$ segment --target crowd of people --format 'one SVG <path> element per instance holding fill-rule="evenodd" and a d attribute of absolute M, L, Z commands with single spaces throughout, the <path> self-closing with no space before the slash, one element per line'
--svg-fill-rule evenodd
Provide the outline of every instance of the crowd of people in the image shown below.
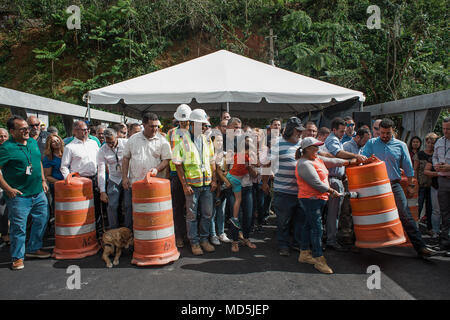
<path fill-rule="evenodd" d="M 426 245 L 409 209 L 406 197 L 400 183 L 403 170 L 408 179 L 407 193 L 414 193 L 414 176 L 419 184 L 419 215 L 425 203 L 425 215 L 420 221 L 426 226 L 428 235 L 439 240 L 440 249 L 449 251 L 450 245 L 449 232 L 450 166 L 450 117 L 443 121 L 443 138 L 431 133 L 425 137 L 425 148 L 421 149 L 421 138 L 413 137 L 409 147 L 396 137 L 394 122 L 388 119 L 377 119 L 372 126 L 356 124 L 351 117 L 333 119 L 330 128 L 318 128 L 314 121 L 303 123 L 296 117 L 289 118 L 284 125 L 280 119 L 272 119 L 266 128 L 254 128 L 223 111 L 218 125 L 212 128 L 209 117 L 203 109 L 192 109 L 184 103 L 176 109 L 171 128 L 165 133 L 157 114 L 145 113 L 140 124 L 88 127 L 85 121 L 75 121 L 72 134 L 63 140 L 55 129 L 44 131 L 38 118 L 31 116 L 26 119 L 14 115 L 8 120 L 6 129 L 0 128 L 0 185 L 3 195 L 0 205 L 0 247 L 9 244 L 13 270 L 24 269 L 24 258 L 49 258 L 51 253 L 42 250 L 43 235 L 54 232 L 55 184 L 74 172 L 92 181 L 98 238 L 106 230 L 123 226 L 133 230 L 132 188 L 135 182 L 144 179 L 149 172 L 154 176 L 170 179 L 176 247 L 189 246 L 193 256 L 215 251 L 215 247 L 228 242 L 232 253 L 239 253 L 240 247 L 257 248 L 249 236 L 261 231 L 271 215 L 276 216 L 276 237 L 279 256 L 288 256 L 294 251 L 299 252 L 298 262 L 311 264 L 322 273 L 333 273 L 324 256 L 324 250 L 347 251 L 354 248 L 355 241 L 345 166 L 367 163 L 372 154 L 385 162 L 402 225 L 419 256 L 428 258 L 437 252 Z"/>

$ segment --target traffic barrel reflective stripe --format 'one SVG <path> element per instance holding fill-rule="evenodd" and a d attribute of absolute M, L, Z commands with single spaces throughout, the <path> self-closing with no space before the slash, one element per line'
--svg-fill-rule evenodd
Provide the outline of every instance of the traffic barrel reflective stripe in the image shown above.
<path fill-rule="evenodd" d="M 382 184 L 369 187 L 361 188 L 354 188 L 348 190 L 352 192 L 357 192 L 359 198 L 369 197 L 387 193 L 392 192 L 391 184 L 389 182 Z"/>
<path fill-rule="evenodd" d="M 147 213 L 163 211 L 171 210 L 172 208 L 172 203 L 169 199 L 169 201 L 156 202 L 152 203 L 140 203 L 134 202 L 133 207 L 134 212 L 147 212 Z"/>
<path fill-rule="evenodd" d="M 377 214 L 361 216 L 353 216 L 353 220 L 355 224 L 360 225 L 372 225 L 381 224 L 399 219 L 398 213 L 397 209 L 394 209 L 385 213 L 381 213 Z"/>
<path fill-rule="evenodd" d="M 174 235 L 174 226 L 166 228 L 157 230 L 147 230 L 149 231 L 143 230 L 139 230 L 135 229 L 134 231 L 134 235 L 135 239 L 140 240 L 153 240 L 165 238 L 169 237 Z"/>
<path fill-rule="evenodd" d="M 90 179 L 80 177 L 78 173 L 72 173 L 63 181 L 59 181 L 55 183 L 55 248 L 52 255 L 57 259 L 77 259 L 96 254 L 100 247 L 96 239 L 95 216 L 95 210 L 93 197 L 92 182 Z"/>
<path fill-rule="evenodd" d="M 133 183 L 132 188 L 133 210 L 134 248 L 132 263 L 139 266 L 156 265 L 160 265 L 169 263 L 178 259 L 180 254 L 175 246 L 175 240 L 170 183 L 168 179 L 163 179 L 152 177 L 149 172 L 144 179 Z"/>
<path fill-rule="evenodd" d="M 355 246 L 365 248 L 376 248 L 397 245 L 405 242 L 404 231 L 398 213 L 387 172 L 385 163 L 374 157 L 373 162 L 368 164 L 359 166 L 347 167 L 346 171 L 348 178 L 349 191 L 358 193 L 359 197 L 350 200 L 356 240 Z"/>

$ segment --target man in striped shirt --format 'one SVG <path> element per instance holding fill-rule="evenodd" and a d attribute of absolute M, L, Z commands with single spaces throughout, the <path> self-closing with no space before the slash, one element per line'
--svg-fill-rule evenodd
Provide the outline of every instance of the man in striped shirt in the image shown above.
<path fill-rule="evenodd" d="M 272 145 L 270 158 L 272 170 L 274 174 L 274 207 L 277 217 L 277 237 L 279 252 L 280 256 L 290 256 L 289 246 L 300 248 L 300 217 L 297 197 L 298 189 L 295 173 L 296 161 L 295 156 L 296 150 L 300 147 L 302 131 L 305 130 L 300 121 L 297 117 L 292 117 L 287 121 L 286 128 L 283 135 Z M 269 189 L 268 182 L 269 175 L 264 175 L 262 189 L 267 194 Z M 294 227 L 294 239 L 291 245 L 289 235 L 289 228 L 291 219 Z"/>

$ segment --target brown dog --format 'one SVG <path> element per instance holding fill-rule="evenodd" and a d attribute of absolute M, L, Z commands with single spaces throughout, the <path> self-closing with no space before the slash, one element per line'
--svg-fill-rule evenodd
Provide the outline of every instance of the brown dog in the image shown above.
<path fill-rule="evenodd" d="M 125 227 L 114 229 L 109 230 L 103 234 L 102 241 L 103 249 L 103 253 L 102 258 L 105 262 L 107 267 L 110 268 L 114 265 L 118 265 L 120 256 L 122 252 L 122 248 L 128 249 L 133 243 L 133 236 L 131 230 Z M 112 264 L 108 256 L 115 253 L 115 258 Z"/>

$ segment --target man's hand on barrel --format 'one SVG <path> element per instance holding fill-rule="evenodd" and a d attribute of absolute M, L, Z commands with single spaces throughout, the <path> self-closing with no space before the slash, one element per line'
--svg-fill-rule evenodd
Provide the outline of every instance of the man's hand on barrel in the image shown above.
<path fill-rule="evenodd" d="M 359 154 L 357 155 L 356 156 L 357 164 L 364 163 L 367 161 L 367 157 L 363 155 Z"/>

